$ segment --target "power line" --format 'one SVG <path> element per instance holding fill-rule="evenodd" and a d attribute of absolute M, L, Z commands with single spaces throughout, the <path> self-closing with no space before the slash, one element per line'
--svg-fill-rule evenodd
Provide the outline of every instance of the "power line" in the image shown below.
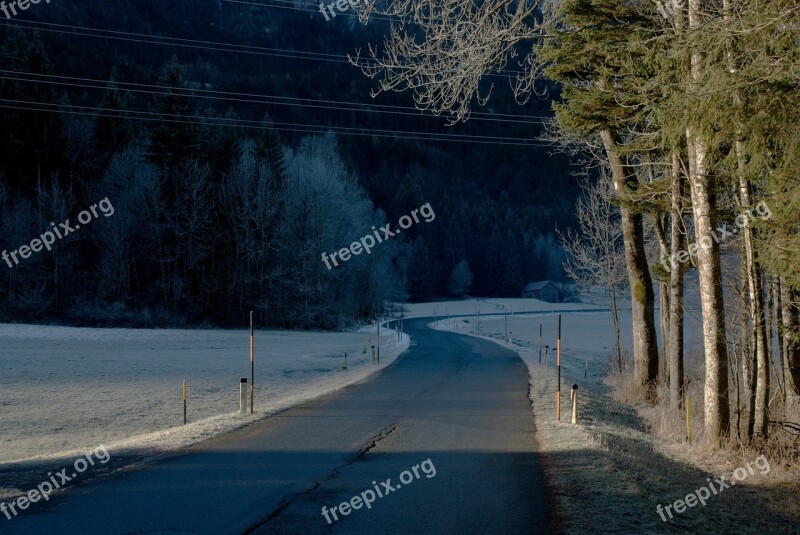
<path fill-rule="evenodd" d="M 255 55 L 280 57 L 281 58 L 314 60 L 341 63 L 350 63 L 344 56 L 330 54 L 295 51 L 229 43 L 213 42 L 118 31 L 42 22 L 16 19 L 14 23 L 2 22 L 1 25 L 24 29 L 79 36 L 105 38 L 129 42 L 136 42 L 146 44 L 171 45 L 179 47 L 224 52 L 236 52 Z M 38 25 L 51 26 L 51 28 L 43 28 Z M 148 39 L 137 38 L 137 35 Z M 53 28 L 68 28 L 59 30 Z"/>
<path fill-rule="evenodd" d="M 197 116 L 183 120 L 184 116 L 176 114 L 163 114 L 138 110 L 122 110 L 111 108 L 84 107 L 75 105 L 39 102 L 0 98 L 0 102 L 6 102 L 18 105 L 0 104 L 0 108 L 16 110 L 63 113 L 101 117 L 128 119 L 155 122 L 162 122 L 211 126 L 222 126 L 264 130 L 268 129 L 306 133 L 324 133 L 331 132 L 343 135 L 367 136 L 385 138 L 410 139 L 420 141 L 458 141 L 468 143 L 520 146 L 551 146 L 550 143 L 498 136 L 479 136 L 463 134 L 449 134 L 362 128 L 303 124 L 299 123 L 272 123 L 266 126 L 256 121 L 215 117 Z M 83 109 L 100 110 L 100 112 L 87 112 Z M 45 106 L 44 110 L 38 106 Z"/>
<path fill-rule="evenodd" d="M 290 0 L 271 0 L 274 2 L 281 2 L 294 5 L 288 6 L 276 5 L 271 3 L 261 2 L 254 2 L 239 0 L 223 0 L 225 3 L 230 3 L 259 6 L 260 7 L 270 7 L 280 9 L 299 11 L 304 12 L 319 13 L 318 4 L 298 4 L 301 6 L 314 6 L 314 9 L 305 9 L 299 6 Z M 369 18 L 371 19 L 389 21 L 396 21 L 400 20 L 398 17 L 385 14 L 371 14 Z M 337 12 L 336 16 L 358 17 L 357 13 L 345 12 Z"/>
<path fill-rule="evenodd" d="M 98 37 L 130 42 L 136 42 L 146 44 L 170 45 L 179 47 L 224 52 L 236 52 L 253 55 L 277 57 L 288 59 L 298 59 L 351 64 L 346 55 L 300 51 L 240 44 L 198 40 L 120 31 L 20 19 L 15 19 L 15 23 L 1 22 L 0 25 L 47 32 L 88 37 Z M 486 73 L 485 76 L 508 77 L 512 75 L 525 75 L 525 71 L 507 70 L 502 73 Z M 374 66 L 375 62 L 364 62 L 356 66 Z"/>
<path fill-rule="evenodd" d="M 273 95 L 263 95 L 188 88 L 76 77 L 0 69 L 0 73 L 4 73 L 18 76 L 2 76 L 0 79 L 103 90 L 111 89 L 156 95 L 169 95 L 178 90 L 183 96 L 232 102 L 262 104 L 271 104 L 322 109 L 330 109 L 338 111 L 353 111 L 435 118 L 435 114 L 421 110 L 411 111 L 404 107 L 319 99 L 284 97 Z M 503 123 L 544 124 L 548 117 L 531 117 L 522 115 L 475 112 L 474 120 Z M 34 77 L 30 79 L 18 77 L 20 76 Z M 110 83 L 120 87 L 109 87 Z M 41 79 L 50 77 L 56 80 Z M 233 97 L 217 95 L 234 95 Z M 195 94 L 198 92 L 210 94 Z M 135 89 L 141 87 L 147 89 Z M 515 117 L 510 119 L 504 117 Z"/>

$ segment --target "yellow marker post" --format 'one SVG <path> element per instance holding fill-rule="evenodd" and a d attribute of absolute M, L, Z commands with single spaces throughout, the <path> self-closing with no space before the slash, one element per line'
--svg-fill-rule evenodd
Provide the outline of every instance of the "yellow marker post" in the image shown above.
<path fill-rule="evenodd" d="M 687 434 L 687 442 L 691 443 L 692 436 L 691 429 L 691 420 L 690 399 L 688 394 L 685 399 L 686 414 Z"/>

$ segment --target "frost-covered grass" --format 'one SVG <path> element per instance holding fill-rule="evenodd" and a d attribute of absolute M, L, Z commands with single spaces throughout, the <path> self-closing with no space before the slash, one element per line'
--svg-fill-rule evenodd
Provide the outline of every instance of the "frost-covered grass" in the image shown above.
<path fill-rule="evenodd" d="M 363 379 L 392 362 L 410 344 L 407 336 L 399 343 L 393 331 L 382 328 L 380 366 L 372 365 L 369 345 L 375 343 L 375 325 L 359 332 L 329 333 L 279 331 L 255 331 L 256 415 L 239 417 L 239 378 L 250 377 L 249 331 L 203 330 L 102 329 L 0 324 L 0 494 L 14 494 L 15 483 L 2 476 L 3 472 L 18 472 L 20 464 L 31 465 L 77 456 L 103 443 L 113 454 L 171 451 L 237 428 L 253 420 Z M 188 384 L 188 425 L 183 425 L 182 381 Z M 348 370 L 342 370 L 344 349 L 348 349 Z M 366 339 L 367 354 L 361 353 Z"/>

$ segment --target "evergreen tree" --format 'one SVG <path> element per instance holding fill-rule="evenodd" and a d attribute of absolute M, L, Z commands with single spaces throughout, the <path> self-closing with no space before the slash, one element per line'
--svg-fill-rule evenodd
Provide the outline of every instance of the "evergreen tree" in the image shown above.
<path fill-rule="evenodd" d="M 151 161 L 164 168 L 174 168 L 183 160 L 199 156 L 200 139 L 195 117 L 195 110 L 188 87 L 183 66 L 179 63 L 175 56 L 164 66 L 157 84 L 163 87 L 164 95 L 154 96 L 154 110 L 158 115 L 158 120 L 151 125 L 148 132 L 149 141 L 148 148 L 148 155 Z"/>

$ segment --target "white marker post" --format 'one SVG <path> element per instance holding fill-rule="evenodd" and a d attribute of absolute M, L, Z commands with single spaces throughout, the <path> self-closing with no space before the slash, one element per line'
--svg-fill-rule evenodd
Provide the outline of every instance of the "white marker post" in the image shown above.
<path fill-rule="evenodd" d="M 578 385 L 573 383 L 572 388 L 572 417 L 571 424 L 577 424 L 577 399 Z"/>
<path fill-rule="evenodd" d="M 556 405 L 557 415 L 557 420 L 560 420 L 561 410 L 561 398 L 560 394 L 561 382 L 561 316 L 559 313 L 558 318 L 558 328 L 557 351 L 557 357 L 558 379 L 557 401 Z"/>
<path fill-rule="evenodd" d="M 245 415 L 247 410 L 247 378 L 240 378 L 240 415 Z"/>

